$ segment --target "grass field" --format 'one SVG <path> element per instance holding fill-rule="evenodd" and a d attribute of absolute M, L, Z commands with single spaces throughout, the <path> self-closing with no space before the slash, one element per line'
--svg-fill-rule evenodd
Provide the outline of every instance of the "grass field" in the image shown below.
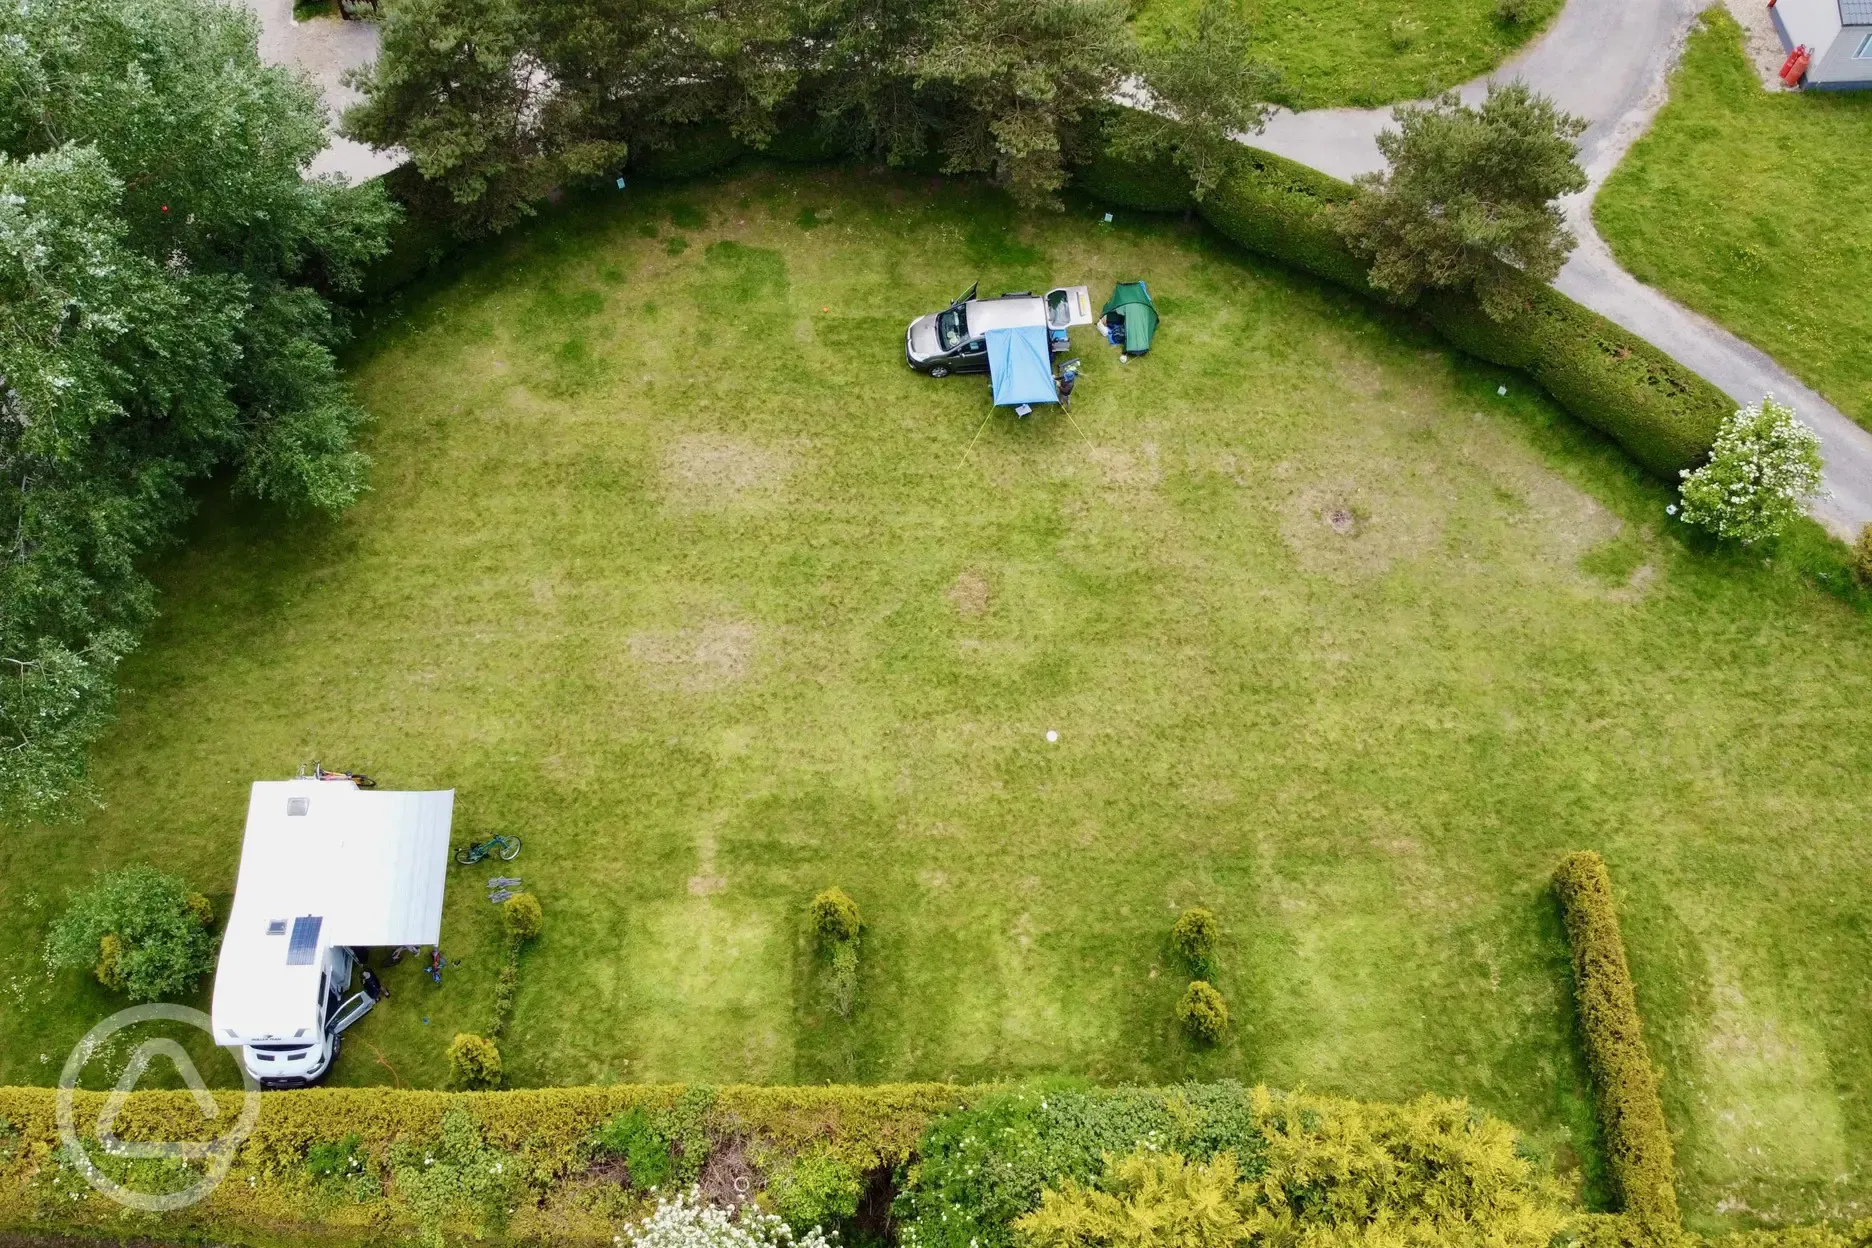
<path fill-rule="evenodd" d="M 1671 82 L 1671 100 L 1608 181 L 1595 202 L 1595 224 L 1628 270 L 1760 346 L 1861 424 L 1872 428 L 1872 302 L 1863 294 L 1872 283 L 1872 251 L 1864 227 L 1872 217 L 1872 172 L 1864 158 L 1865 137 L 1872 129 L 1872 95 L 1834 92 L 1770 93 L 1762 89 L 1744 54 L 1736 21 L 1719 7 L 1706 12 Z"/>
<path fill-rule="evenodd" d="M 1487 72 L 1535 36 L 1562 7 L 1562 0 L 1518 0 L 1515 20 L 1505 20 L 1495 0 L 1234 0 L 1254 33 L 1258 55 L 1282 71 L 1285 102 L 1295 108 L 1370 107 L 1432 95 Z M 1190 14 L 1201 0 L 1136 0 L 1139 22 L 1147 35 L 1164 22 Z"/>
<path fill-rule="evenodd" d="M 0 890 L 0 1081 L 50 1082 L 75 1036 L 119 1003 L 80 975 L 47 980 L 34 957 L 62 891 L 96 866 L 146 858 L 184 871 L 226 905 L 249 783 L 321 758 L 400 787 L 455 786 L 458 839 L 514 830 L 547 915 L 503 1049 L 516 1083 L 660 1080 L 990 1079 L 1056 1072 L 1116 1082 L 1226 1076 L 1378 1097 L 1460 1093 L 1520 1124 L 1564 1172 L 1594 1178 L 1598 1157 L 1548 873 L 1568 848 L 1602 849 L 1622 889 L 1633 959 L 1696 1214 L 1745 1208 L 1809 1215 L 1870 1198 L 1872 861 L 1863 796 L 1872 765 L 1872 632 L 1865 607 L 1810 585 L 1787 551 L 1726 556 L 1686 546 L 1663 515 L 1668 495 L 1514 379 L 1458 361 L 1403 323 L 1166 222 L 1101 221 L 1089 207 L 1017 222 L 989 191 L 878 174 L 753 173 L 718 187 L 615 197 L 527 229 L 408 301 L 366 336 L 353 375 L 377 423 L 375 492 L 340 523 L 311 528 L 216 504 L 160 572 L 165 618 L 127 671 L 122 720 L 96 762 L 105 805 L 76 827 L 13 829 Z M 980 277 L 984 291 L 1147 277 L 1165 317 L 1154 353 L 1127 364 L 1079 330 L 1087 371 L 1072 415 L 987 416 L 986 382 L 913 376 L 901 363 L 903 325 Z M 498 958 L 480 870 L 456 870 L 447 900 L 445 986 L 397 967 L 392 998 L 348 1037 L 339 1082 L 437 1084 L 445 1040 L 484 1023 Z M 1177 908 L 1202 902 L 1221 914 L 1232 1037 L 1215 1052 L 1192 1051 L 1170 1021 L 1181 983 L 1164 943 Z M 861 1001 L 848 1023 L 825 1008 L 802 924 L 810 895 L 838 882 L 865 908 Z"/>

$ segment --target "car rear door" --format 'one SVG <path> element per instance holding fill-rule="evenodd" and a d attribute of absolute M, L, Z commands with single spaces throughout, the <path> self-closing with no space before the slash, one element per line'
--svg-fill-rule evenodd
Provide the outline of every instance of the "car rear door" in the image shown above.
<path fill-rule="evenodd" d="M 1047 322 L 1049 329 L 1064 329 L 1072 326 L 1093 324 L 1095 319 L 1088 286 L 1080 285 L 1049 290 L 1046 295 Z"/>

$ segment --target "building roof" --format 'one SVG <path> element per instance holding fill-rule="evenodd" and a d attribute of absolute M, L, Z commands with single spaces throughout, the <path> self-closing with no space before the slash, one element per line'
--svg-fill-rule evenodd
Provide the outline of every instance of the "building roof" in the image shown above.
<path fill-rule="evenodd" d="M 318 985 L 325 950 L 333 946 L 394 946 L 438 943 L 454 792 L 383 792 L 362 790 L 345 781 L 300 779 L 253 784 L 235 895 L 216 970 L 211 1020 L 218 1042 L 227 1043 L 263 1038 L 300 1039 L 317 1025 Z"/>
<path fill-rule="evenodd" d="M 1842 25 L 1851 26 L 1861 26 L 1872 25 L 1872 0 L 1837 0 Z"/>

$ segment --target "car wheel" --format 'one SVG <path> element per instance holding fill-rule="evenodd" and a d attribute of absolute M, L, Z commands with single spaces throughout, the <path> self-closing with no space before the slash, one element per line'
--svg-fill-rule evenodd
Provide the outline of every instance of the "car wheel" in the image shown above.
<path fill-rule="evenodd" d="M 949 371 L 947 367 L 938 366 L 930 370 L 929 375 L 934 378 L 940 378 L 948 375 Z"/>

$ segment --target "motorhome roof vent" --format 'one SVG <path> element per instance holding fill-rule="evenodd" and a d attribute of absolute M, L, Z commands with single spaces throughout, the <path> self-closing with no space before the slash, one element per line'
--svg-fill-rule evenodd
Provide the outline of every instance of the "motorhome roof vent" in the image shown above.
<path fill-rule="evenodd" d="M 267 932 L 268 936 L 274 936 L 286 934 L 287 928 L 286 920 L 273 920 L 268 923 Z"/>
<path fill-rule="evenodd" d="M 303 916 L 293 920 L 286 965 L 312 965 L 315 956 L 322 920 L 322 916 Z"/>
<path fill-rule="evenodd" d="M 287 803 L 287 816 L 306 816 L 309 811 L 309 796 L 290 796 Z"/>

